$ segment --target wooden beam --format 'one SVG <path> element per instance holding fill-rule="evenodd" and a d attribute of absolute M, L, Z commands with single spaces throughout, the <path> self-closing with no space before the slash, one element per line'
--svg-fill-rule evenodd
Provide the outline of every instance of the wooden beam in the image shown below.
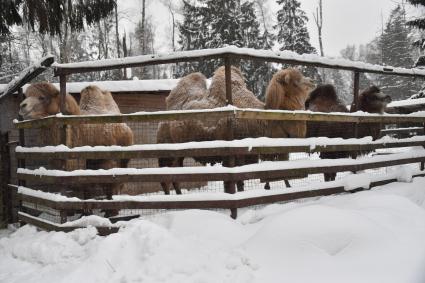
<path fill-rule="evenodd" d="M 33 225 L 43 230 L 49 231 L 64 232 L 69 232 L 73 231 L 77 229 L 86 228 L 81 226 L 63 226 L 59 224 L 54 223 L 28 214 L 27 213 L 19 212 L 18 216 L 20 221 L 29 224 Z M 118 232 L 119 227 L 108 227 L 102 226 L 104 227 L 96 227 L 97 231 L 98 231 L 98 235 L 103 236 Z"/>
<path fill-rule="evenodd" d="M 234 109 L 230 110 L 194 111 L 165 111 L 145 113 L 114 115 L 84 116 L 68 116 L 60 117 L 52 116 L 40 119 L 17 122 L 15 124 L 18 129 L 47 127 L 54 125 L 69 125 L 111 123 L 142 122 L 154 122 L 178 120 L 193 119 L 206 120 L 228 118 L 266 120 L 309 121 L 340 122 L 347 123 L 380 123 L 384 124 L 407 123 L 425 123 L 425 116 L 377 114 L 362 115 L 350 114 L 337 114 L 306 112 L 299 112 L 279 110 L 259 110 Z"/>
<path fill-rule="evenodd" d="M 40 119 L 32 120 L 27 120 L 22 122 L 18 122 L 15 124 L 17 128 L 22 129 L 47 127 L 54 125 L 62 125 L 66 124 L 68 125 L 91 124 L 116 123 L 137 122 L 159 122 L 164 121 L 187 120 L 195 119 L 200 120 L 208 120 L 234 117 L 235 115 L 233 110 L 204 111 L 194 110 L 192 111 L 164 111 L 135 114 L 109 115 L 105 115 L 97 116 L 93 115 L 87 116 L 70 116 L 60 117 L 52 116 Z"/>
<path fill-rule="evenodd" d="M 38 197 L 20 194 L 22 200 L 42 206 L 46 206 L 56 210 L 63 210 L 68 211 L 101 209 L 108 210 L 131 209 L 225 209 L 242 208 L 250 206 L 285 201 L 322 196 L 345 193 L 344 187 L 330 182 L 328 186 L 320 189 L 295 192 L 288 192 L 283 190 L 279 193 L 269 194 L 253 197 L 243 197 L 236 199 L 196 200 L 192 201 L 183 200 L 179 200 L 179 196 L 173 196 L 173 200 L 151 200 L 142 201 L 136 200 L 121 200 L 117 201 L 111 200 L 103 200 L 55 201 Z M 397 181 L 397 179 L 391 178 L 387 178 L 382 180 L 371 182 L 370 188 L 383 185 Z M 414 174 L 414 177 L 424 177 L 425 173 Z"/>
<path fill-rule="evenodd" d="M 203 50 L 185 51 L 170 55 L 154 54 L 123 58 L 102 60 L 101 63 L 91 61 L 65 64 L 57 64 L 55 67 L 55 76 L 89 72 L 95 72 L 108 70 L 165 64 L 184 62 L 199 61 L 218 59 L 225 57 L 229 57 L 235 60 L 241 59 L 284 64 L 308 66 L 361 72 L 388 75 L 393 75 L 409 77 L 417 77 L 424 78 L 425 74 L 418 69 L 413 69 L 393 68 L 386 66 L 382 66 L 370 65 L 365 63 L 360 66 L 355 62 L 342 62 L 338 60 L 328 59 L 324 60 L 318 56 L 315 58 L 307 58 L 301 55 L 293 54 L 288 55 L 283 52 L 275 52 L 263 50 L 246 49 L 242 49 L 231 47 L 225 47 L 203 52 Z"/>
<path fill-rule="evenodd" d="M 231 62 L 230 58 L 226 56 L 225 58 L 224 56 L 225 72 L 225 77 L 226 95 L 226 104 L 229 105 L 233 105 L 232 95 L 232 91 L 231 72 Z"/>
<path fill-rule="evenodd" d="M 4 90 L 0 94 L 0 100 L 1 100 L 10 94 L 14 93 L 24 86 L 27 83 L 34 79 L 52 65 L 54 61 L 54 55 L 49 55 L 44 57 L 37 62 L 22 71 L 19 76 L 8 83 Z"/>
<path fill-rule="evenodd" d="M 66 110 L 66 85 L 67 79 L 66 75 L 62 75 L 59 77 L 60 85 L 60 110 L 63 115 L 69 114 Z"/>
<path fill-rule="evenodd" d="M 354 112 L 358 111 L 359 101 L 359 96 L 360 78 L 360 73 L 357 71 L 354 72 L 353 83 L 353 101 L 351 105 L 350 112 Z"/>
<path fill-rule="evenodd" d="M 262 179 L 266 180 L 271 179 L 286 178 L 302 176 L 310 174 L 329 173 L 352 171 L 357 171 L 376 168 L 392 166 L 413 163 L 425 162 L 425 156 L 417 156 L 419 157 L 407 158 L 402 157 L 393 160 L 381 161 L 373 161 L 368 160 L 361 163 L 351 164 L 342 160 L 340 165 L 327 165 L 328 160 L 321 160 L 319 167 L 316 163 L 313 168 L 308 166 L 297 168 L 275 169 L 264 171 L 236 172 L 231 172 L 231 169 L 226 172 L 191 172 L 179 174 L 162 173 L 154 174 L 115 174 L 101 175 L 83 174 L 74 176 L 60 175 L 60 172 L 55 172 L 55 175 L 37 175 L 30 173 L 18 173 L 18 179 L 21 180 L 41 182 L 45 184 L 104 184 L 134 182 L 191 182 L 214 181 L 234 181 L 256 179 Z M 90 189 L 90 186 L 84 186 L 84 189 Z"/>
<path fill-rule="evenodd" d="M 312 153 L 316 152 L 351 151 L 369 151 L 384 148 L 392 148 L 414 146 L 425 146 L 425 141 L 408 141 L 401 140 L 392 142 L 375 142 L 371 144 L 341 144 L 337 142 L 328 144 L 323 146 L 316 146 L 312 149 L 310 145 L 286 146 L 280 146 L 226 147 L 218 147 L 208 148 L 210 147 L 179 149 L 171 149 L 167 150 L 153 149 L 123 148 L 123 150 L 109 150 L 111 151 L 97 150 L 95 146 L 91 151 L 78 150 L 78 148 L 67 151 L 45 151 L 23 152 L 17 151 L 15 154 L 18 159 L 39 160 L 70 159 L 133 159 L 175 157 L 196 157 L 219 156 L 229 156 L 234 155 L 238 156 L 269 154 L 279 154 L 295 152 L 301 152 Z M 181 146 L 182 144 L 175 144 Z M 26 148 L 29 150 L 32 148 Z"/>

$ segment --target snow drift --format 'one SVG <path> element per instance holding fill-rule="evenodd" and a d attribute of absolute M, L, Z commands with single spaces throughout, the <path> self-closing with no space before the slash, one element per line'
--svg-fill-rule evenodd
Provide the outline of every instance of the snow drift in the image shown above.
<path fill-rule="evenodd" d="M 119 233 L 104 237 L 97 236 L 94 228 L 80 229 L 70 233 L 43 232 L 27 225 L 10 234 L 5 231 L 0 232 L 0 282 L 283 282 L 398 282 L 420 283 L 425 281 L 425 178 L 416 178 L 410 183 L 394 183 L 361 193 L 333 196 L 301 202 L 269 205 L 261 209 L 241 211 L 241 215 L 237 221 L 219 212 L 194 210 L 188 211 L 171 212 L 146 219 L 136 219 L 129 222 Z"/>

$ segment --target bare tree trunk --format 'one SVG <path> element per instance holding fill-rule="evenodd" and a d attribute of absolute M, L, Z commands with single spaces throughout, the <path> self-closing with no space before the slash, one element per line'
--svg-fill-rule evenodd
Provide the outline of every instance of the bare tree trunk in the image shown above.
<path fill-rule="evenodd" d="M 118 24 L 119 26 L 118 16 L 117 7 L 117 3 L 115 6 L 115 31 L 116 39 L 117 57 L 120 58 L 120 46 L 119 31 Z"/>
<path fill-rule="evenodd" d="M 126 38 L 126 34 L 125 31 L 123 37 L 122 41 L 123 53 L 123 57 L 127 57 L 127 53 Z M 127 68 L 124 68 L 124 78 L 127 79 Z"/>
<path fill-rule="evenodd" d="M 315 13 L 313 13 L 313 15 L 318 31 L 318 38 L 319 42 L 320 54 L 323 58 L 324 54 L 324 51 L 322 39 L 323 16 L 323 11 L 322 0 L 319 0 L 318 6 Z M 323 69 L 321 69 L 321 76 L 324 83 L 326 81 L 326 77 L 325 70 Z"/>
<path fill-rule="evenodd" d="M 9 53 L 9 62 L 12 63 L 13 63 L 12 50 L 12 40 L 10 37 L 8 41 Z"/>
<path fill-rule="evenodd" d="M 108 24 L 108 20 L 106 19 L 103 20 L 104 26 L 104 36 L 103 40 L 104 42 L 104 49 L 105 59 L 109 58 L 109 35 L 110 29 Z"/>
<path fill-rule="evenodd" d="M 170 13 L 172 17 L 172 48 L 174 52 L 175 50 L 175 16 L 174 12 L 171 7 L 171 2 L 169 6 Z"/>
<path fill-rule="evenodd" d="M 99 50 L 98 58 L 99 60 L 102 59 L 102 53 L 104 52 L 103 41 L 103 33 L 102 29 L 101 24 L 100 22 L 97 23 L 98 27 L 99 36 L 98 39 L 98 52 Z"/>
<path fill-rule="evenodd" d="M 264 30 L 264 34 L 269 34 L 269 33 L 266 22 L 264 9 L 265 1 L 261 0 L 256 0 L 256 3 L 259 8 L 259 10 L 261 14 L 262 22 Z M 272 48 L 271 44 L 267 41 L 266 44 L 267 44 L 267 48 L 271 49 Z M 267 40 L 267 38 L 265 39 Z"/>
<path fill-rule="evenodd" d="M 142 54 L 145 54 L 146 50 L 146 39 L 145 24 L 146 18 L 145 20 L 145 15 L 146 9 L 145 11 L 146 0 L 142 0 Z"/>
<path fill-rule="evenodd" d="M 68 4 L 65 3 L 64 6 L 64 18 L 65 18 L 63 26 L 64 27 L 63 30 L 64 30 L 63 35 L 61 35 L 59 39 L 59 43 L 60 47 L 59 48 L 61 63 L 67 63 L 68 61 L 68 48 L 67 44 L 68 38 L 68 18 L 69 20 L 68 13 Z"/>
<path fill-rule="evenodd" d="M 319 41 L 320 53 L 322 57 L 324 56 L 324 52 L 323 48 L 322 37 L 323 17 L 322 0 L 319 0 L 319 5 L 316 9 L 316 13 L 313 13 L 313 15 L 316 25 L 318 29 L 318 35 Z"/>

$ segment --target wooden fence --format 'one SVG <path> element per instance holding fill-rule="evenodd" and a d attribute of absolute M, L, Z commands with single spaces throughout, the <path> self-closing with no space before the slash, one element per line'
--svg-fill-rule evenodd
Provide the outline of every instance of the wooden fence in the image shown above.
<path fill-rule="evenodd" d="M 289 168 L 286 162 L 275 162 L 266 170 L 259 164 L 248 167 L 219 167 L 212 170 L 208 167 L 167 168 L 143 169 L 124 168 L 101 172 L 83 171 L 76 173 L 59 170 L 42 170 L 18 169 L 18 178 L 23 185 L 34 181 L 45 184 L 107 184 L 129 182 L 182 182 L 215 181 L 228 182 L 234 186 L 227 187 L 224 196 L 202 199 L 202 192 L 196 200 L 187 200 L 187 195 L 179 196 L 173 195 L 164 200 L 90 200 L 58 200 L 47 197 L 40 193 L 28 193 L 28 189 L 19 191 L 20 200 L 31 208 L 19 214 L 21 221 L 31 223 L 46 230 L 67 231 L 78 228 L 64 224 L 68 220 L 67 216 L 77 212 L 89 213 L 95 209 L 107 210 L 135 209 L 139 210 L 156 209 L 229 209 L 232 217 L 237 217 L 237 209 L 249 206 L 335 194 L 345 193 L 345 187 L 336 181 L 322 184 L 320 189 L 307 189 L 295 192 L 283 189 L 279 191 L 263 191 L 254 196 L 245 193 L 236 193 L 235 182 L 242 180 L 279 180 L 295 178 L 311 174 L 356 171 L 413 163 L 421 163 L 423 168 L 425 157 L 425 151 L 412 154 L 396 154 L 366 158 L 357 160 L 346 159 L 340 160 L 336 163 L 329 160 L 316 160 Z M 20 148 L 16 153 L 17 158 L 22 160 L 21 164 L 39 160 L 96 159 L 160 158 L 167 157 L 193 157 L 220 156 L 234 158 L 241 156 L 256 156 L 264 154 L 274 154 L 300 152 L 310 153 L 317 152 L 347 151 L 351 152 L 366 151 L 379 149 L 418 146 L 425 147 L 425 136 L 417 136 L 413 138 L 385 140 L 366 142 L 356 139 L 348 140 L 328 139 L 325 144 L 312 147 L 307 139 L 288 139 L 281 145 L 239 145 L 239 141 L 220 142 L 221 146 L 214 146 L 210 143 L 191 144 L 179 144 L 177 149 L 168 145 L 150 147 L 146 145 L 138 145 L 108 150 L 96 146 L 89 150 L 82 148 L 67 148 L 59 147 L 47 151 L 42 148 Z M 235 119 L 345 122 L 357 125 L 364 122 L 381 124 L 414 123 L 425 124 L 425 115 L 377 115 L 331 114 L 302 112 L 246 110 L 236 108 L 202 111 L 184 111 L 98 116 L 61 116 L 29 121 L 16 122 L 18 129 L 28 129 L 82 124 L 136 122 L 153 122 L 198 119 Z M 45 209 L 55 210 L 60 217 L 60 223 L 55 223 L 36 216 Z M 370 182 L 371 187 L 398 180 L 392 176 Z M 99 233 L 104 234 L 117 231 L 118 227 L 99 227 Z M 91 186 L 82 185 L 84 190 L 91 190 Z M 422 176 L 424 172 L 416 172 L 416 176 Z M 64 138 L 65 144 L 67 139 L 65 134 Z"/>
<path fill-rule="evenodd" d="M 326 144 L 313 147 L 309 144 L 287 144 L 268 146 L 238 146 L 234 144 L 222 146 L 204 146 L 180 148 L 144 149 L 137 146 L 106 151 L 97 148 L 87 151 L 78 148 L 72 149 L 56 149 L 47 151 L 33 148 L 22 148 L 16 153 L 19 160 L 18 178 L 21 186 L 18 190 L 21 201 L 25 210 L 19 213 L 20 220 L 47 230 L 68 231 L 81 227 L 77 225 L 68 225 L 69 216 L 76 213 L 89 214 L 95 209 L 109 210 L 132 209 L 202 209 L 213 208 L 230 209 L 232 217 L 237 217 L 237 208 L 283 201 L 295 200 L 302 198 L 344 193 L 346 187 L 337 181 L 320 184 L 320 188 L 297 191 L 287 190 L 236 193 L 235 182 L 243 180 L 275 180 L 295 178 L 311 174 L 361 170 L 412 163 L 421 163 L 421 172 L 416 172 L 417 177 L 423 175 L 425 156 L 424 152 L 404 153 L 353 160 L 345 159 L 334 163 L 327 160 L 319 160 L 294 167 L 289 162 L 275 162 L 265 169 L 262 165 L 234 166 L 237 156 L 245 156 L 299 152 L 360 151 L 411 146 L 425 146 L 425 141 L 421 136 L 414 139 L 405 139 L 364 143 L 360 141 L 345 143 L 335 140 L 329 140 Z M 368 73 L 425 78 L 425 71 L 416 69 L 405 69 L 325 58 L 313 55 L 304 56 L 289 52 L 277 52 L 229 47 L 211 50 L 175 52 L 171 54 L 149 55 L 126 58 L 104 60 L 100 62 L 84 62 L 65 64 L 54 64 L 55 75 L 59 76 L 61 100 L 61 112 L 65 113 L 66 80 L 71 74 L 162 64 L 217 59 L 222 60 L 225 67 L 226 94 L 227 104 L 232 104 L 231 81 L 231 64 L 241 59 L 347 70 L 353 72 L 353 110 L 358 102 L 360 73 Z M 370 115 L 315 113 L 299 111 L 272 111 L 228 108 L 219 110 L 157 112 L 121 115 L 83 116 L 57 116 L 31 121 L 24 121 L 16 123 L 21 132 L 29 129 L 55 127 L 61 127 L 61 143 L 67 145 L 68 126 L 83 124 L 125 123 L 129 122 L 138 123 L 188 120 L 223 119 L 238 120 L 321 121 L 350 123 L 356 128 L 362 123 L 376 123 L 383 125 L 406 123 L 425 124 L 425 115 Z M 97 200 L 63 199 L 22 186 L 33 181 L 46 184 L 93 184 L 131 182 L 173 182 L 188 181 L 201 181 L 226 181 L 225 192 L 212 198 L 203 199 L 200 193 L 194 200 L 187 196 L 167 196 L 163 199 Z M 227 167 L 220 167 L 212 169 L 205 167 L 128 169 L 97 171 L 68 172 L 61 170 L 30 170 L 25 165 L 37 160 L 68 159 L 110 159 L 181 157 L 198 157 L 211 156 L 227 157 Z M 398 180 L 393 176 L 386 176 L 370 181 L 370 187 Z M 60 217 L 59 223 L 46 220 L 39 216 L 43 212 L 53 211 Z M 120 226 L 97 227 L 100 234 L 107 234 L 118 230 Z M 20 145 L 25 146 L 24 135 L 21 134 Z M 90 190 L 90 186 L 82 186 L 86 190 Z M 126 216 L 114 220 L 130 218 Z"/>

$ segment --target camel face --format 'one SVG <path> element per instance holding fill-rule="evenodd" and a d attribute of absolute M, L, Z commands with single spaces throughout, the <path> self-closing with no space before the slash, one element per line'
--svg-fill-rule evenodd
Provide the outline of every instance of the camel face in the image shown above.
<path fill-rule="evenodd" d="M 318 112 L 348 112 L 348 110 L 343 102 L 339 100 L 335 90 L 334 86 L 329 84 L 320 85 L 315 88 L 309 95 L 308 99 L 306 101 L 305 106 L 306 104 L 306 109 L 311 111 Z"/>
<path fill-rule="evenodd" d="M 26 99 L 20 104 L 20 108 L 19 113 L 24 119 L 35 119 L 42 118 L 47 116 L 56 114 L 60 112 L 59 101 L 59 92 L 52 84 L 48 83 L 35 83 L 28 87 L 25 93 Z"/>
<path fill-rule="evenodd" d="M 314 87 L 312 80 L 303 76 L 300 71 L 292 68 L 281 70 L 276 73 L 269 84 L 266 94 L 266 109 L 295 110 L 305 110 L 305 102 L 309 93 Z"/>
<path fill-rule="evenodd" d="M 379 88 L 375 86 L 372 86 L 362 92 L 359 97 L 359 110 L 366 112 L 373 113 L 382 113 L 385 111 L 387 104 L 391 102 L 392 100 L 390 96 L 382 93 Z"/>

